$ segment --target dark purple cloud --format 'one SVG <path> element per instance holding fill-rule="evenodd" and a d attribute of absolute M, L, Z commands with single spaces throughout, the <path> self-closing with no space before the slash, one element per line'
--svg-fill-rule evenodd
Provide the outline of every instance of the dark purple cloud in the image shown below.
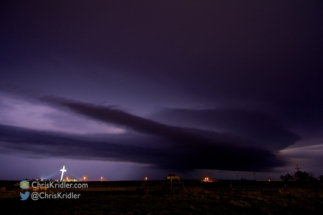
<path fill-rule="evenodd" d="M 151 118 L 162 122 L 166 122 L 180 126 L 181 125 L 200 127 L 201 128 L 215 130 L 223 130 L 227 132 L 231 132 L 235 134 L 258 143 L 258 147 L 275 150 L 282 149 L 294 144 L 294 143 L 301 138 L 296 134 L 288 130 L 280 119 L 269 114 L 257 111 L 238 109 L 224 109 L 206 109 L 202 110 L 186 109 L 166 109 L 152 115 Z"/>
<path fill-rule="evenodd" d="M 240 138 L 239 136 L 235 136 L 228 132 L 223 132 L 221 133 L 198 129 L 193 127 L 192 128 L 188 128 L 164 124 L 148 119 L 130 114 L 114 107 L 109 107 L 98 105 L 52 96 L 43 96 L 39 100 L 51 105 L 53 107 L 60 108 L 80 115 L 86 117 L 99 121 L 124 127 L 131 130 L 142 133 L 157 136 L 164 137 L 178 143 L 178 147 L 191 147 L 195 149 L 209 145 L 218 144 L 222 145 L 227 144 L 231 145 L 233 144 L 238 145 L 242 144 L 244 146 L 255 146 L 254 142 L 247 139 Z M 292 140 L 290 140 L 289 144 L 293 143 L 292 141 L 297 140 L 297 136 L 286 132 Z M 280 129 L 279 125 L 276 125 L 278 131 Z M 283 149 L 286 145 L 278 147 Z M 210 117 L 214 117 L 214 115 L 210 115 Z"/>
<path fill-rule="evenodd" d="M 191 169 L 205 167 L 206 163 L 212 168 L 235 168 L 230 165 L 216 166 L 208 158 L 221 158 L 228 164 L 228 158 L 244 156 L 246 163 L 241 159 L 241 165 L 249 166 L 248 156 L 252 150 L 265 150 L 264 161 L 258 161 L 265 167 L 277 166 L 277 160 L 269 157 L 297 144 L 300 138 L 303 143 L 322 136 L 323 122 L 323 72 L 323 3 L 319 1 L 261 1 L 257 2 L 233 1 L 154 1 L 142 0 L 133 2 L 125 1 L 84 1 L 80 2 L 66 1 L 32 1 L 2 1 L 0 9 L 0 88 L 12 85 L 14 90 L 0 95 L 3 99 L 14 94 L 24 94 L 17 100 L 28 100 L 25 90 L 31 90 L 34 98 L 40 95 L 54 95 L 46 100 L 33 99 L 39 110 L 43 110 L 44 114 L 37 114 L 34 120 L 28 111 L 21 114 L 21 103 L 9 107 L 17 107 L 16 112 L 9 112 L 7 99 L 0 100 L 0 120 L 9 125 L 24 126 L 30 122 L 29 128 L 36 128 L 42 125 L 33 123 L 48 123 L 44 128 L 56 128 L 63 124 L 70 131 L 79 131 L 89 126 L 75 126 L 86 118 L 96 122 L 112 124 L 141 135 L 145 144 L 140 146 L 146 152 L 146 148 L 163 145 L 165 152 L 162 157 L 167 157 L 168 147 L 180 154 L 183 162 L 180 167 Z M 42 105 L 66 111 L 63 115 L 59 112 L 50 113 L 49 109 L 44 110 Z M 165 158 L 150 163 L 172 166 Z M 194 156 L 193 150 L 201 163 L 189 164 Z M 82 120 L 65 118 L 68 114 L 81 116 Z M 132 142 L 127 130 L 125 145 Z M 94 150 L 90 157 L 101 153 Z M 132 160 L 137 160 L 130 152 Z M 149 136 L 155 141 L 146 140 Z M 120 160 L 129 158 L 120 156 Z"/>
<path fill-rule="evenodd" d="M 42 88 L 54 88 L 59 84 L 64 91 L 70 93 L 82 87 L 89 79 L 80 77 L 88 76 L 92 82 L 98 83 L 102 80 L 115 80 L 107 75 L 116 70 L 125 77 L 132 76 L 142 77 L 172 88 L 180 88 L 195 100 L 204 103 L 214 103 L 218 101 L 237 99 L 269 103 L 279 109 L 290 123 L 304 123 L 311 129 L 321 125 L 323 118 L 321 112 L 323 101 L 321 97 L 323 76 L 321 72 L 323 65 L 321 58 L 323 54 L 323 23 L 322 18 L 323 10 L 322 1 L 290 2 L 272 1 L 268 2 L 210 1 L 192 1 L 160 2 L 142 1 L 138 2 L 114 1 L 101 1 L 94 4 L 88 2 L 76 3 L 62 1 L 54 2 L 8 2 L 4 3 L 1 26 L 3 30 L 1 36 L 2 57 L 1 70 L 7 73 L 1 81 L 8 83 L 14 80 L 20 84 L 35 87 L 35 83 Z M 131 80 L 124 81 L 118 80 L 122 86 L 131 85 Z M 113 90 L 103 86 L 97 91 Z M 130 99 L 125 92 L 122 96 Z M 153 96 L 149 96 L 149 100 L 153 101 Z M 25 77 L 29 83 L 24 83 Z M 19 81 L 14 77 L 21 77 Z"/>
<path fill-rule="evenodd" d="M 274 167 L 282 166 L 284 163 L 273 154 L 266 150 L 248 147 L 216 144 L 205 147 L 200 143 L 196 143 L 197 146 L 201 145 L 201 148 L 192 150 L 189 146 L 186 149 L 178 148 L 176 142 L 171 142 L 173 146 L 165 148 L 163 145 L 165 140 L 158 138 L 144 138 L 128 140 L 126 144 L 122 142 L 124 138 L 117 139 L 109 137 L 105 139 L 92 137 L 69 135 L 62 133 L 47 132 L 21 128 L 10 126 L 0 125 L 0 142 L 3 152 L 11 153 L 24 152 L 28 156 L 41 158 L 56 157 L 67 157 L 77 159 L 87 159 L 121 161 L 149 164 L 158 168 L 173 170 L 184 172 L 199 169 L 218 169 L 248 171 L 261 171 L 268 170 Z"/>

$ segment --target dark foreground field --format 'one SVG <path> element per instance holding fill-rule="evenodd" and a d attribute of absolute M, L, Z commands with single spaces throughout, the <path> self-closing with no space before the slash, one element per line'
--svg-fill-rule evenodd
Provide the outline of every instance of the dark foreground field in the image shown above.
<path fill-rule="evenodd" d="M 72 192 L 80 194 L 80 199 L 60 199 L 42 200 L 34 201 L 30 199 L 23 201 L 20 200 L 19 193 L 23 191 L 18 187 L 14 186 L 15 182 L 0 182 L 0 198 L 1 214 L 303 214 L 307 215 L 312 214 L 323 214 L 323 189 L 321 183 L 311 184 L 307 184 L 287 183 L 285 189 L 285 183 L 281 182 L 231 182 L 227 181 L 223 182 L 205 183 L 189 181 L 184 181 L 184 188 L 181 192 L 173 194 L 169 193 L 162 189 L 162 181 L 156 181 L 152 182 L 89 182 L 89 189 L 50 189 L 46 191 L 47 193 L 68 192 Z"/>

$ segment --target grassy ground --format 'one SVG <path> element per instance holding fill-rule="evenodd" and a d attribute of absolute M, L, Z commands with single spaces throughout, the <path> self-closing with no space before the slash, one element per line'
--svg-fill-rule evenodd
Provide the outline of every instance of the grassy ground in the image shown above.
<path fill-rule="evenodd" d="M 3 212 L 6 208 L 7 213 L 3 214 L 106 214 L 276 214 L 323 214 L 323 192 L 322 188 L 296 188 L 276 190 L 260 191 L 220 189 L 209 187 L 186 187 L 180 194 L 174 195 L 166 195 L 158 193 L 151 193 L 145 194 L 141 193 L 121 191 L 98 192 L 80 191 L 80 199 L 74 199 L 64 200 L 58 199 L 33 201 L 29 199 L 25 201 L 20 201 L 18 197 L 20 190 L 13 191 L 17 197 L 11 198 L 2 191 L 0 203 Z"/>

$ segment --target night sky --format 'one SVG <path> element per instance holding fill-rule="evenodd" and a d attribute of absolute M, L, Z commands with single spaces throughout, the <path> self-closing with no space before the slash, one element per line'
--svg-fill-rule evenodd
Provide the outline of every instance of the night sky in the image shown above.
<path fill-rule="evenodd" d="M 323 1 L 310 0 L 304 1 L 149 1 L 0 1 L 0 180 L 20 180 L 26 178 L 59 178 L 61 166 L 66 165 L 66 177 L 79 178 L 86 175 L 89 180 L 98 180 L 102 176 L 107 180 L 141 180 L 146 176 L 150 179 L 164 179 L 168 173 L 174 173 L 188 179 L 208 177 L 220 179 L 254 178 L 254 172 L 258 180 L 279 179 L 279 175 L 294 172 L 297 164 L 303 171 L 311 171 L 316 176 L 323 175 Z"/>

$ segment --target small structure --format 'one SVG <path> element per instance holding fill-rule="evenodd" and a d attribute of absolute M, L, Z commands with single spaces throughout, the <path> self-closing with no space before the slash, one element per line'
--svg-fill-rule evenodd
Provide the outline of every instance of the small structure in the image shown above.
<path fill-rule="evenodd" d="M 183 182 L 180 182 L 180 176 L 173 174 L 168 174 L 166 178 L 166 182 L 164 182 L 163 186 L 167 193 L 169 190 L 172 193 L 176 192 L 180 192 L 183 188 L 184 186 Z"/>
<path fill-rule="evenodd" d="M 208 177 L 205 177 L 200 181 L 205 182 L 217 182 L 217 180 L 216 179 L 212 179 Z"/>
<path fill-rule="evenodd" d="M 65 180 L 62 181 L 71 182 L 77 182 L 78 180 L 79 179 L 68 178 Z"/>

